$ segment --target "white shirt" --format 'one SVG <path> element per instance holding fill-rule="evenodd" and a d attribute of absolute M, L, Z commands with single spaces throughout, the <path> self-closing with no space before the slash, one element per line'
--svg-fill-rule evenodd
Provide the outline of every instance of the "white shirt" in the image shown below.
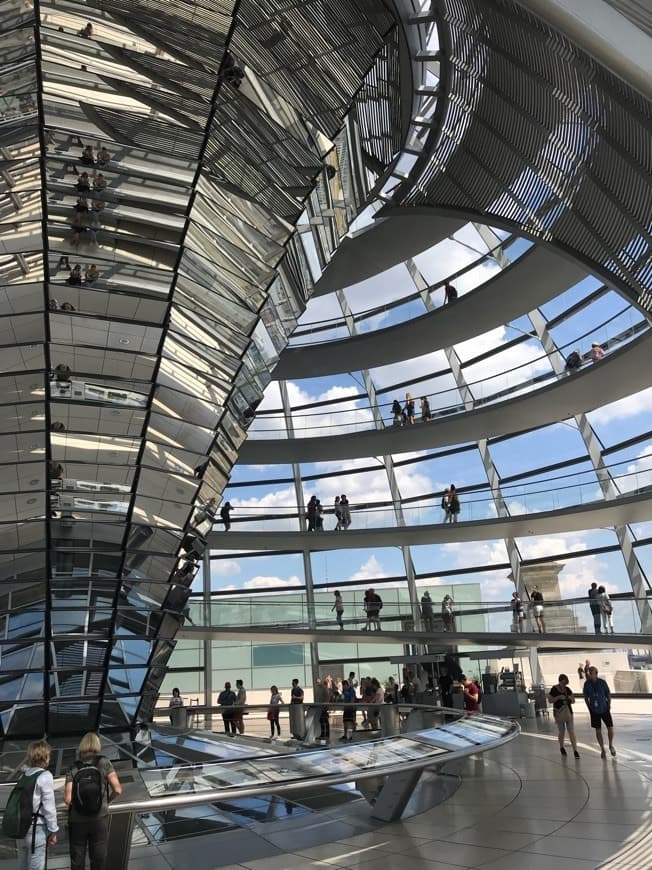
<path fill-rule="evenodd" d="M 25 775 L 31 775 L 39 772 L 41 773 L 36 782 L 33 795 L 33 803 L 32 808 L 34 813 L 38 813 L 43 816 L 49 833 L 55 833 L 59 831 L 57 821 L 54 792 L 54 784 L 52 775 L 49 771 L 39 767 L 31 767 L 24 771 Z"/>

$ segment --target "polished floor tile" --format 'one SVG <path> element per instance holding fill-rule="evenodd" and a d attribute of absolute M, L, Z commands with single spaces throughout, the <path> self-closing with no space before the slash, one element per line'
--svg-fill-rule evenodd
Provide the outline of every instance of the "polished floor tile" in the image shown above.
<path fill-rule="evenodd" d="M 577 858 L 583 860 L 604 861 L 618 852 L 622 845 L 620 841 L 610 841 L 594 839 L 576 839 L 555 834 L 555 835 L 544 838 L 527 847 L 523 852 L 547 855 L 551 860 L 555 857 L 566 858 Z"/>
<path fill-rule="evenodd" d="M 369 862 L 361 863 L 356 865 L 357 870 L 406 870 L 406 860 L 399 855 L 381 856 Z M 431 861 L 424 859 L 411 859 L 409 863 L 409 870 L 460 870 L 459 866 L 443 863 L 436 860 Z"/>
<path fill-rule="evenodd" d="M 548 856 L 519 852 L 515 852 L 497 861 L 493 861 L 483 865 L 482 870 L 596 870 L 596 862 L 575 859 L 557 858 L 552 859 Z"/>
<path fill-rule="evenodd" d="M 305 856 L 292 854 L 285 854 L 278 856 L 274 856 L 257 860 L 252 862 L 247 862 L 242 866 L 248 870 L 314 870 L 332 870 L 336 865 L 326 863 L 322 861 L 306 858 Z"/>
<path fill-rule="evenodd" d="M 419 847 L 406 850 L 402 853 L 406 864 L 410 868 L 412 858 L 424 858 L 428 860 L 439 860 L 463 868 L 475 867 L 504 856 L 508 854 L 508 850 L 463 844 L 440 840 L 434 840 Z"/>

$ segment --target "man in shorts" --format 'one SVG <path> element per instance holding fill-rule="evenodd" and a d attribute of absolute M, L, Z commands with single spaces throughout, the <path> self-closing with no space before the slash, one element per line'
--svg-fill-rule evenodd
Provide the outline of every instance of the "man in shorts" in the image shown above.
<path fill-rule="evenodd" d="M 602 759 L 606 757 L 606 753 L 601 728 L 602 722 L 606 726 L 610 754 L 616 757 L 616 750 L 613 745 L 613 721 L 610 710 L 611 702 L 610 690 L 606 681 L 598 677 L 598 669 L 594 666 L 590 666 L 586 673 L 586 678 L 583 689 L 584 698 L 590 713 L 591 727 L 595 729 L 597 741 L 600 747 Z"/>

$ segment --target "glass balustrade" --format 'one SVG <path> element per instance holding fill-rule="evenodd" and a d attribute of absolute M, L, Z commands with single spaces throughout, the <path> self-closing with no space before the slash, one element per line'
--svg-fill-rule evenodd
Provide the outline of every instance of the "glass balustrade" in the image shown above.
<path fill-rule="evenodd" d="M 573 374 L 557 375 L 554 366 L 561 357 L 560 353 L 535 356 L 526 364 L 476 380 L 469 379 L 467 386 L 467 397 L 463 400 L 457 385 L 426 396 L 430 402 L 431 420 L 480 408 L 555 383 L 561 378 L 574 376 Z M 314 410 L 297 410 L 291 415 L 295 438 L 348 434 L 385 428 L 377 423 L 371 408 L 356 406 L 361 399 L 353 395 L 328 407 L 322 406 Z M 630 342 L 648 329 L 646 321 L 638 321 L 624 329 L 620 314 L 613 317 L 613 329 L 609 329 L 609 322 L 591 331 L 592 336 L 599 330 L 605 337 L 602 343 L 610 353 Z M 259 413 L 249 430 L 249 438 L 278 438 L 285 426 L 285 416 L 279 412 Z M 391 401 L 377 404 L 374 410 L 386 421 L 385 427 L 399 427 L 400 423 L 393 420 Z M 415 420 L 421 425 L 420 399 L 423 395 L 414 390 Z M 587 336 L 580 336 L 561 349 L 561 354 L 568 353 Z M 493 357 L 494 366 L 500 368 L 500 350 Z M 583 360 L 582 370 L 594 364 L 587 358 Z M 401 392 L 397 390 L 399 402 L 404 404 Z"/>
<path fill-rule="evenodd" d="M 530 484 L 503 488 L 500 495 L 504 507 L 497 513 L 497 497 L 479 492 L 467 493 L 459 491 L 460 507 L 458 522 L 483 521 L 523 516 L 606 503 L 623 496 L 641 494 L 652 490 L 651 471 L 627 472 L 628 462 L 616 464 L 605 469 L 610 475 L 602 487 L 592 471 L 543 480 Z M 402 518 L 401 525 L 412 527 L 441 524 L 450 520 L 442 505 L 443 492 L 420 500 L 417 504 L 400 503 L 383 505 L 369 505 L 351 504 L 351 529 L 374 529 L 399 526 L 398 513 Z M 234 531 L 297 531 L 300 522 L 296 506 L 278 506 L 271 514 L 268 508 L 235 505 L 232 519 Z M 337 520 L 332 505 L 324 505 L 321 516 L 323 532 L 315 531 L 315 535 L 336 530 Z M 305 513 L 302 522 L 304 530 L 309 525 Z M 652 458 L 652 454 L 639 457 L 641 461 Z"/>
<path fill-rule="evenodd" d="M 209 602 L 192 600 L 189 613 L 192 625 L 226 629 L 313 629 L 340 632 L 332 601 L 317 602 L 311 607 L 303 595 L 287 596 L 276 594 L 273 601 L 259 596 L 250 599 L 220 597 Z M 457 635 L 467 633 L 473 635 L 488 633 L 505 634 L 540 633 L 533 602 L 523 602 L 524 618 L 516 620 L 510 602 L 454 602 L 452 620 L 443 615 L 441 602 L 434 599 L 432 617 L 425 618 L 420 607 L 407 601 L 386 600 L 380 614 L 381 627 L 388 632 L 407 632 L 422 631 L 429 633 Z M 587 598 L 544 601 L 542 634 L 582 635 L 595 639 L 594 619 Z M 642 624 L 641 615 L 652 609 L 652 597 L 637 598 L 629 594 L 611 595 L 613 634 L 652 634 L 652 619 Z M 346 601 L 342 620 L 345 631 L 366 630 L 367 624 L 362 591 L 356 594 L 355 601 L 350 599 Z M 605 624 L 600 633 L 607 645 L 612 632 Z"/>

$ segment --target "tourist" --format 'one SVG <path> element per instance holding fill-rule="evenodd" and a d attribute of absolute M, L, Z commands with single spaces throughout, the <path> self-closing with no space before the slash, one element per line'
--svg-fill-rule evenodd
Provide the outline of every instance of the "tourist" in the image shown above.
<path fill-rule="evenodd" d="M 582 364 L 582 360 L 579 349 L 574 349 L 569 355 L 566 360 L 565 367 L 566 371 L 569 373 L 579 370 Z"/>
<path fill-rule="evenodd" d="M 315 507 L 315 531 L 319 532 L 323 532 L 323 507 L 320 500 L 316 498 Z"/>
<path fill-rule="evenodd" d="M 342 513 L 340 505 L 341 500 L 340 496 L 336 496 L 334 502 L 334 513 L 337 521 L 334 530 L 338 531 L 342 529 Z"/>
<path fill-rule="evenodd" d="M 438 681 L 440 692 L 441 703 L 443 707 L 449 708 L 453 707 L 452 689 L 453 685 L 453 679 L 445 665 L 440 665 L 439 672 Z"/>
<path fill-rule="evenodd" d="M 536 584 L 530 596 L 535 616 L 535 620 L 539 634 L 545 632 L 545 623 L 543 614 L 544 612 L 544 604 L 543 606 L 544 599 L 543 595 Z"/>
<path fill-rule="evenodd" d="M 594 628 L 596 634 L 601 634 L 601 609 L 599 600 L 598 583 L 593 581 L 588 591 L 589 604 L 592 616 L 593 616 Z"/>
<path fill-rule="evenodd" d="M 233 508 L 231 504 L 228 500 L 222 507 L 220 511 L 220 517 L 224 525 L 224 530 L 229 532 L 231 525 L 230 514 Z"/>
<path fill-rule="evenodd" d="M 370 697 L 370 705 L 368 709 L 368 716 L 372 730 L 379 730 L 379 717 L 381 712 L 380 708 L 385 702 L 385 692 L 383 687 L 377 678 L 372 678 L 371 683 L 371 689 L 373 693 Z"/>
<path fill-rule="evenodd" d="M 382 630 L 380 622 L 380 611 L 383 605 L 381 597 L 376 593 L 373 588 L 369 588 L 365 593 L 363 605 L 366 615 L 366 623 L 362 631 L 370 630 L 373 625 L 378 632 Z"/>
<path fill-rule="evenodd" d="M 106 178 L 104 177 L 102 173 L 98 173 L 94 178 L 93 183 L 93 187 L 95 191 L 101 191 L 106 188 L 108 183 Z"/>
<path fill-rule="evenodd" d="M 309 500 L 306 506 L 307 524 L 307 531 L 316 531 L 317 503 L 317 498 L 314 494 Z"/>
<path fill-rule="evenodd" d="M 415 421 L 414 416 L 415 410 L 414 401 L 412 398 L 410 393 L 406 393 L 406 401 L 404 409 L 405 418 L 407 423 L 413 425 Z"/>
<path fill-rule="evenodd" d="M 593 342 L 591 350 L 589 355 L 592 362 L 597 362 L 602 360 L 605 356 L 605 352 L 601 345 L 597 342 Z"/>
<path fill-rule="evenodd" d="M 469 678 L 462 674 L 459 681 L 462 683 L 464 707 L 465 711 L 470 712 L 477 712 L 479 707 L 479 688 L 477 684 Z"/>
<path fill-rule="evenodd" d="M 399 686 L 393 676 L 389 676 L 385 690 L 385 703 L 398 704 L 399 698 Z"/>
<path fill-rule="evenodd" d="M 340 591 L 336 590 L 334 593 L 335 599 L 334 603 L 331 609 L 331 613 L 334 610 L 336 614 L 336 621 L 340 629 L 343 630 L 343 618 L 344 606 L 342 597 Z"/>
<path fill-rule="evenodd" d="M 457 519 L 461 509 L 459 497 L 455 485 L 451 484 L 448 490 L 448 506 L 447 517 L 449 522 L 453 523 L 457 523 Z"/>
<path fill-rule="evenodd" d="M 579 680 L 582 681 L 585 679 L 585 672 L 583 664 L 580 661 L 577 671 Z"/>
<path fill-rule="evenodd" d="M 28 744 L 25 765 L 21 777 L 36 777 L 32 797 L 33 822 L 24 838 L 18 841 L 19 854 L 21 870 L 45 870 L 47 863 L 47 849 L 57 844 L 58 828 L 53 777 L 48 768 L 50 764 L 51 748 L 44 739 Z"/>
<path fill-rule="evenodd" d="M 444 632 L 456 631 L 455 630 L 454 601 L 450 595 L 448 593 L 443 597 L 441 607 Z"/>
<path fill-rule="evenodd" d="M 579 758 L 574 727 L 572 706 L 575 700 L 573 693 L 570 689 L 568 675 L 560 674 L 556 685 L 552 687 L 548 695 L 548 699 L 553 705 L 553 717 L 558 729 L 558 737 L 561 755 L 566 756 L 566 751 L 564 747 L 564 736 L 567 731 L 575 758 Z"/>
<path fill-rule="evenodd" d="M 421 614 L 424 630 L 428 632 L 433 632 L 433 623 L 434 619 L 433 604 L 429 591 L 426 590 L 421 598 Z"/>
<path fill-rule="evenodd" d="M 429 401 L 427 397 L 422 397 L 421 402 L 421 422 L 428 422 L 431 418 L 431 413 Z"/>
<path fill-rule="evenodd" d="M 80 30 L 78 35 L 82 37 L 87 39 L 91 39 L 93 35 L 93 25 L 89 22 Z"/>
<path fill-rule="evenodd" d="M 224 690 L 218 695 L 217 702 L 218 706 L 228 709 L 222 710 L 222 715 L 224 726 L 224 730 L 226 734 L 236 734 L 235 711 L 231 709 L 236 703 L 236 695 L 231 688 L 231 684 L 228 680 L 224 685 Z"/>
<path fill-rule="evenodd" d="M 403 427 L 405 420 L 401 406 L 398 400 L 394 398 L 392 405 L 393 425 L 396 427 Z"/>
<path fill-rule="evenodd" d="M 284 702 L 276 684 L 270 687 L 270 704 L 267 715 L 267 718 L 270 724 L 270 739 L 273 739 L 275 735 L 275 729 L 278 737 L 280 737 L 281 733 L 279 717 L 280 712 L 279 708 Z"/>
<path fill-rule="evenodd" d="M 304 698 L 304 690 L 300 687 L 298 678 L 294 678 L 292 681 L 291 694 L 291 699 L 290 703 L 294 705 L 297 704 L 303 704 Z"/>
<path fill-rule="evenodd" d="M 350 505 L 348 500 L 345 494 L 340 495 L 340 508 L 342 516 L 341 523 L 343 530 L 347 530 L 351 524 L 351 516 Z"/>
<path fill-rule="evenodd" d="M 595 729 L 597 741 L 600 747 L 602 759 L 606 756 L 601 727 L 603 722 L 607 728 L 609 750 L 612 756 L 616 756 L 616 750 L 613 745 L 614 728 L 611 713 L 611 693 L 606 681 L 598 677 L 598 669 L 594 666 L 589 666 L 588 675 L 583 688 L 584 698 L 590 713 L 591 727 Z"/>
<path fill-rule="evenodd" d="M 450 492 L 448 488 L 444 492 L 441 501 L 441 507 L 444 512 L 444 518 L 442 522 L 446 523 L 449 519 L 449 500 Z"/>
<path fill-rule="evenodd" d="M 236 709 L 234 713 L 234 721 L 237 733 L 244 734 L 245 730 L 243 717 L 246 715 L 245 707 L 247 702 L 247 693 L 242 679 L 236 679 Z"/>
<path fill-rule="evenodd" d="M 356 711 L 354 707 L 345 707 L 343 710 L 342 721 L 344 732 L 343 736 L 340 740 L 351 742 L 353 739 L 353 735 L 356 725 Z M 344 680 L 342 684 L 342 699 L 345 704 L 355 704 L 357 700 L 356 692 L 355 688 L 348 680 Z"/>
<path fill-rule="evenodd" d="M 314 700 L 315 704 L 323 704 L 320 709 L 319 714 L 320 733 L 319 742 L 323 745 L 327 743 L 330 739 L 330 725 L 328 704 L 332 699 L 332 692 L 329 677 L 324 680 L 318 678 L 315 683 L 314 690 Z"/>
<path fill-rule="evenodd" d="M 444 304 L 447 305 L 456 302 L 458 298 L 458 293 L 455 287 L 451 284 L 447 282 L 444 287 L 445 295 L 445 299 Z"/>
<path fill-rule="evenodd" d="M 172 691 L 172 696 L 170 699 L 168 707 L 170 712 L 169 715 L 171 725 L 176 726 L 179 720 L 174 711 L 184 706 L 183 698 L 181 697 L 179 688 L 175 687 Z"/>
<path fill-rule="evenodd" d="M 101 742 L 97 734 L 90 732 L 82 737 L 78 750 L 78 757 L 66 777 L 64 789 L 64 801 L 70 809 L 69 822 L 69 832 L 71 870 L 84 870 L 87 849 L 92 870 L 105 870 L 108 844 L 108 803 L 123 792 L 121 784 L 110 760 L 101 755 Z M 98 808 L 96 812 L 89 814 L 89 807 L 95 804 Z M 83 802 L 81 784 L 82 780 L 85 784 Z M 99 771 L 99 775 L 93 776 L 93 770 Z"/>
<path fill-rule="evenodd" d="M 598 600 L 600 607 L 600 611 L 602 622 L 602 627 L 605 633 L 614 633 L 613 620 L 613 607 L 606 589 L 602 584 L 598 588 Z"/>
<path fill-rule="evenodd" d="M 511 605 L 513 616 L 513 630 L 518 633 L 522 633 L 522 625 L 525 618 L 525 612 L 522 600 L 518 592 L 514 591 L 512 594 Z"/>

